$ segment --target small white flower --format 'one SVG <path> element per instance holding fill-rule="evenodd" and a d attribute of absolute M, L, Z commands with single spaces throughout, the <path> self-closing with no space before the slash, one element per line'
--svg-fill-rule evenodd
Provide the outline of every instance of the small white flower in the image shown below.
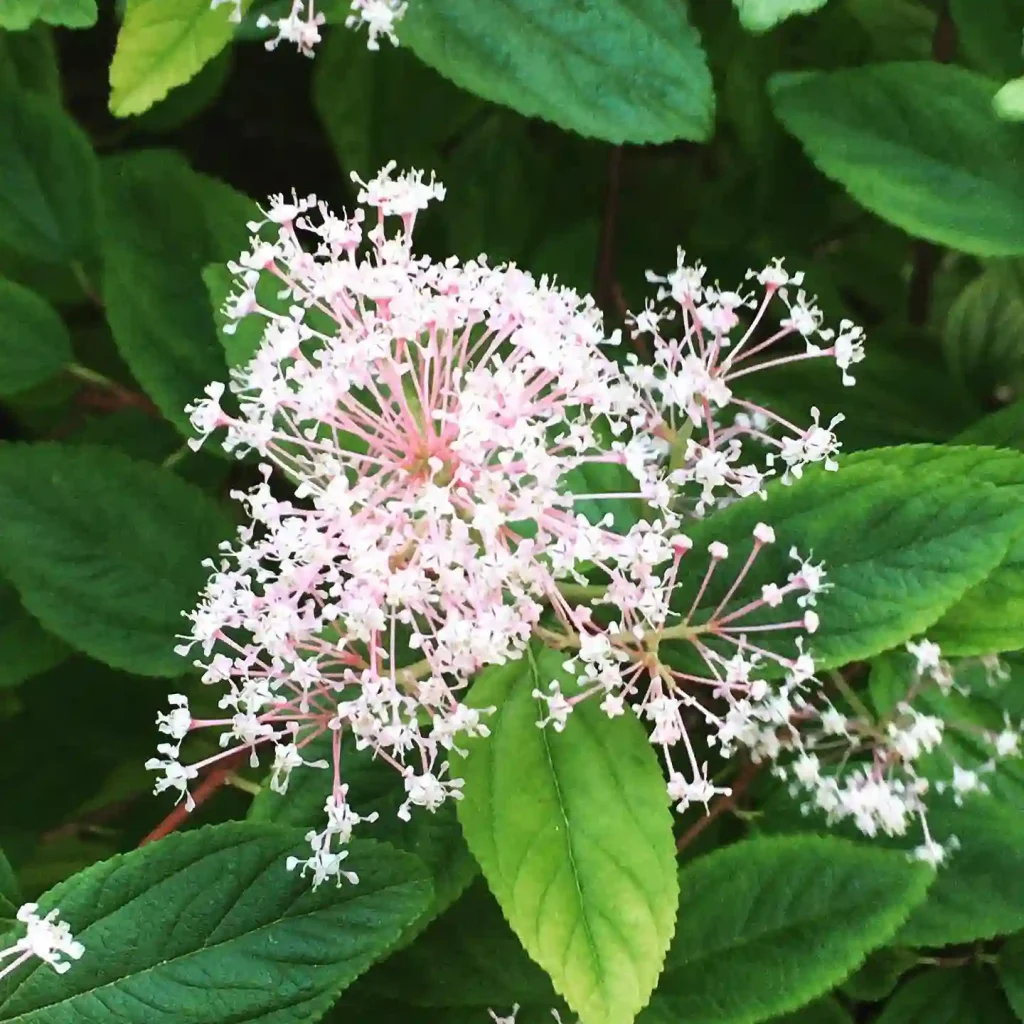
<path fill-rule="evenodd" d="M 25 903 L 17 912 L 17 920 L 25 926 L 25 935 L 9 947 L 0 951 L 0 962 L 13 958 L 5 967 L 0 968 L 0 978 L 5 977 L 34 956 L 49 964 L 57 973 L 63 974 L 71 968 L 70 960 L 79 960 L 86 950 L 83 944 L 75 940 L 67 923 L 59 921 L 59 910 L 55 908 L 42 917 L 38 912 L 39 908 L 36 903 Z"/>

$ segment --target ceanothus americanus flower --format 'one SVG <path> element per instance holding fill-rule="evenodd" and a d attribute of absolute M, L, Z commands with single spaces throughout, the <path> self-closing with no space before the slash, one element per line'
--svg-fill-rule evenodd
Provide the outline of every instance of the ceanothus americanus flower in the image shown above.
<path fill-rule="evenodd" d="M 738 572 L 721 586 L 728 547 L 718 542 L 697 553 L 683 529 L 687 518 L 756 492 L 781 460 L 785 483 L 814 461 L 835 469 L 833 426 L 802 429 L 735 395 L 732 382 L 753 370 L 805 358 L 831 357 L 845 376 L 863 354 L 860 330 L 845 322 L 835 334 L 778 262 L 752 275 L 765 290 L 762 299 L 703 286 L 703 268 L 679 265 L 658 293 L 677 302 L 684 337 L 673 341 L 659 326 L 673 317 L 646 309 L 635 324 L 655 337 L 654 367 L 631 360 L 624 371 L 605 352 L 621 340 L 605 334 L 594 300 L 513 266 L 491 267 L 486 260 L 433 262 L 412 249 L 416 218 L 445 189 L 418 171 L 396 176 L 391 165 L 360 187 L 358 213 L 339 218 L 313 197 L 276 197 L 252 229 L 251 248 L 230 266 L 237 284 L 225 307 L 230 330 L 252 317 L 263 324 L 259 346 L 230 376 L 237 415 L 222 407 L 225 385 L 216 383 L 188 410 L 200 439 L 222 430 L 226 450 L 260 457 L 262 482 L 238 497 L 249 514 L 234 543 L 224 545 L 179 651 L 195 658 L 206 683 L 224 688 L 219 717 L 196 718 L 181 694 L 161 717 L 157 789 L 176 789 L 184 800 L 199 770 L 235 752 L 273 751 L 269 786 L 284 794 L 292 771 L 305 767 L 333 773 L 323 830 L 309 832 L 311 856 L 289 861 L 314 880 L 356 878 L 344 869 L 345 844 L 364 817 L 350 803 L 340 761 L 344 734 L 401 773 L 405 794 L 399 817 L 461 798 L 462 781 L 450 775 L 448 754 L 463 737 L 488 735 L 487 711 L 467 706 L 461 696 L 479 669 L 519 658 L 533 638 L 563 652 L 576 685 L 566 693 L 557 679 L 534 693 L 547 710 L 539 725 L 563 730 L 579 701 L 596 697 L 607 715 L 637 714 L 664 761 L 668 792 L 680 811 L 728 792 L 709 773 L 708 752 L 774 760 L 785 778 L 808 776 L 807 758 L 843 716 L 821 693 L 807 639 L 818 628 L 817 596 L 829 589 L 824 566 L 792 549 L 793 571 L 734 603 L 774 530 L 761 522 Z M 857 812 L 864 793 L 841 789 L 827 812 L 872 831 L 885 811 Z M 201 727 L 219 730 L 221 752 L 192 765 L 181 763 L 182 740 Z M 584 514 L 601 498 L 630 501 L 635 520 L 623 527 L 612 513 Z M 786 309 L 781 326 L 759 339 L 774 298 Z M 293 497 L 278 497 L 269 482 L 275 469 L 295 483 Z M 787 339 L 801 339 L 801 352 L 756 358 Z M 329 736 L 331 759 L 311 758 L 308 744 Z M 762 639 L 779 630 L 790 637 L 787 654 Z M 593 473 L 612 475 L 615 489 L 589 483 Z M 891 771 L 880 785 L 888 799 L 899 788 Z M 737 408 L 733 424 L 723 427 L 722 412 Z"/>

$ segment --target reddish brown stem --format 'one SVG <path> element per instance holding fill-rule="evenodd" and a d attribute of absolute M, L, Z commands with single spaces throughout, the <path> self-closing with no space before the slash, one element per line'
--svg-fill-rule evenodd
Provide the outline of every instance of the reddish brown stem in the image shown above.
<path fill-rule="evenodd" d="M 183 803 L 178 805 L 137 845 L 141 847 L 166 836 L 181 826 L 191 813 L 207 801 L 225 784 L 236 768 L 245 758 L 247 752 L 243 750 L 224 759 L 213 766 L 206 774 L 192 793 L 194 807 L 189 811 Z"/>

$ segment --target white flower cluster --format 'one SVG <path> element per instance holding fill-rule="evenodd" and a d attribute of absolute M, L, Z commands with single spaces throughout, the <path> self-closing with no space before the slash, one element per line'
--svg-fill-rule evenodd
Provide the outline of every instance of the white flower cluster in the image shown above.
<path fill-rule="evenodd" d="M 282 42 L 292 43 L 302 55 L 312 57 L 321 38 L 320 30 L 327 17 L 317 6 L 317 0 L 292 0 L 287 15 L 276 19 L 261 13 L 257 19 L 257 27 L 263 30 L 273 30 L 274 35 L 265 42 L 267 50 L 274 50 Z M 399 45 L 395 27 L 407 11 L 407 0 L 351 0 L 350 12 L 344 24 L 351 29 L 367 28 L 367 49 L 379 50 L 381 37 L 386 38 L 394 45 Z M 231 21 L 240 22 L 243 14 L 243 0 L 210 0 L 212 10 L 224 4 L 232 4 Z"/>
<path fill-rule="evenodd" d="M 936 865 L 958 844 L 955 835 L 939 842 L 928 827 L 926 797 L 933 787 L 939 793 L 951 793 L 957 805 L 969 794 L 986 792 L 985 776 L 994 772 L 999 760 L 1020 755 L 1023 723 L 1013 724 L 1006 715 L 1003 729 L 994 732 L 946 715 L 927 714 L 914 704 L 932 692 L 946 698 L 954 688 L 965 694 L 967 690 L 935 643 L 924 640 L 906 644 L 915 661 L 915 670 L 906 692 L 889 713 L 875 716 L 863 704 L 844 713 L 820 693 L 815 707 L 803 709 L 805 721 L 780 736 L 763 737 L 754 747 L 758 755 L 773 757 L 775 774 L 788 781 L 792 795 L 808 797 L 802 809 L 823 811 L 830 823 L 849 820 L 865 835 L 904 836 L 913 822 L 919 824 L 924 838 L 915 856 Z M 965 766 L 950 758 L 942 744 L 952 729 L 989 750 L 989 756 L 981 765 Z M 935 780 L 920 767 L 930 754 L 948 762 L 949 777 Z M 997 658 L 981 659 L 990 683 L 1007 671 Z M 777 751 L 765 749 L 765 743 L 785 745 L 792 757 L 780 761 Z M 969 658 L 960 667 L 970 666 Z"/>
<path fill-rule="evenodd" d="M 45 916 L 40 916 L 38 904 L 26 903 L 19 908 L 15 919 L 25 927 L 25 934 L 10 946 L 0 950 L 0 980 L 12 973 L 34 957 L 40 959 L 62 975 L 71 968 L 70 960 L 79 960 L 85 952 L 85 947 L 74 939 L 68 924 L 59 920 L 59 909 L 50 910 Z"/>
<path fill-rule="evenodd" d="M 220 717 L 197 719 L 179 694 L 158 723 L 167 740 L 149 766 L 187 802 L 189 783 L 218 759 L 245 751 L 254 766 L 272 750 L 270 786 L 283 794 L 294 769 L 334 769 L 324 829 L 310 831 L 310 858 L 290 862 L 320 881 L 345 878 L 345 844 L 362 817 L 350 805 L 340 763 L 343 735 L 400 772 L 406 793 L 399 817 L 461 798 L 462 781 L 449 775 L 448 753 L 465 737 L 488 736 L 487 712 L 462 703 L 462 694 L 480 668 L 520 658 L 533 641 L 563 653 L 565 671 L 536 691 L 547 709 L 541 725 L 563 730 L 579 701 L 596 698 L 607 715 L 637 714 L 664 762 L 669 793 L 680 811 L 728 793 L 708 769 L 710 754 L 730 758 L 739 750 L 786 765 L 796 757 L 820 757 L 825 739 L 853 732 L 848 718 L 825 701 L 805 639 L 818 628 L 818 597 L 830 588 L 822 565 L 792 549 L 787 560 L 763 554 L 776 540 L 768 523 L 753 527 L 750 547 L 732 552 L 718 540 L 697 551 L 683 528 L 694 516 L 758 492 L 781 461 L 785 483 L 814 462 L 835 469 L 833 425 L 799 427 L 740 397 L 734 382 L 751 372 L 809 358 L 831 358 L 845 378 L 864 354 L 860 331 L 844 321 L 836 333 L 779 262 L 749 275 L 763 295 L 706 286 L 703 267 L 684 264 L 656 282 L 670 309 L 637 316 L 636 329 L 653 341 L 653 367 L 632 359 L 623 370 L 604 353 L 621 339 L 605 335 L 594 300 L 513 267 L 425 258 L 412 250 L 416 217 L 445 190 L 418 171 L 396 176 L 391 164 L 371 181 L 356 180 L 363 210 L 340 218 L 313 197 L 274 197 L 233 270 L 237 284 L 224 309 L 232 326 L 249 317 L 262 322 L 262 341 L 249 363 L 231 372 L 238 415 L 224 409 L 225 385 L 216 383 L 188 410 L 200 440 L 221 431 L 226 450 L 260 455 L 262 481 L 238 497 L 249 514 L 235 542 L 224 545 L 179 651 L 194 657 L 206 683 L 221 688 Z M 863 808 L 865 785 L 831 788 L 832 816 L 887 831 L 893 810 Z M 218 730 L 221 752 L 193 765 L 181 763 L 181 742 L 200 727 Z M 931 733 L 915 718 L 890 742 L 931 744 Z M 596 498 L 628 503 L 627 522 L 591 512 Z M 331 740 L 331 760 L 309 760 L 308 745 L 319 736 Z M 270 485 L 275 467 L 295 484 L 293 497 L 281 497 Z M 784 770 L 815 789 L 809 759 Z M 771 303 L 781 303 L 780 326 L 769 325 Z M 918 813 L 917 796 L 905 795 L 907 814 Z"/>

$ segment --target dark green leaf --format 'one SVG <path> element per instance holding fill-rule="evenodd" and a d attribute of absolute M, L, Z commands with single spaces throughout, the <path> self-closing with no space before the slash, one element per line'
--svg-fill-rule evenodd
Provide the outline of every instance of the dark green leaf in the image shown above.
<path fill-rule="evenodd" d="M 547 0 L 449 0 L 444 4 L 412 4 L 401 26 L 401 39 L 426 63 L 474 94 L 507 105 L 525 115 L 541 117 L 579 134 L 617 142 L 664 142 L 682 138 L 704 140 L 711 134 L 714 106 L 711 80 L 696 30 L 689 24 L 685 5 L 667 0 L 587 0 L 581 3 L 551 5 Z"/>
<path fill-rule="evenodd" d="M 226 368 L 202 274 L 205 264 L 226 257 L 209 224 L 203 195 L 204 183 L 176 153 L 148 151 L 113 158 L 103 165 L 105 215 L 103 241 L 105 267 L 103 289 L 109 322 L 119 349 L 137 380 L 166 416 L 187 435 L 193 433 L 183 410 L 210 382 L 226 378 Z M 243 217 L 237 229 L 245 233 Z"/>
<path fill-rule="evenodd" d="M 537 728 L 547 706 L 531 694 L 557 679 L 569 688 L 561 654 L 533 647 L 521 661 L 483 672 L 469 695 L 474 706 L 498 708 L 489 720 L 492 736 L 472 743 L 468 759 L 452 768 L 467 781 L 458 813 L 466 838 L 508 920 L 528 953 L 544 968 L 574 1011 L 591 1024 L 626 1024 L 646 1004 L 658 976 L 675 922 L 675 848 L 664 782 L 652 749 L 634 715 L 610 720 L 592 700 L 577 706 L 564 733 Z"/>
<path fill-rule="evenodd" d="M 375 174 L 388 160 L 395 160 L 400 168 L 437 166 L 437 159 L 483 110 L 494 110 L 420 62 L 407 48 L 384 47 L 378 52 L 368 51 L 363 35 L 345 31 L 331 31 L 315 61 L 313 98 L 318 113 L 344 169 L 366 178 Z"/>
<path fill-rule="evenodd" d="M 1024 182 L 1018 170 L 1024 161 L 1024 136 L 1015 126 L 999 121 L 991 107 L 997 84 L 965 69 L 929 62 L 878 65 L 836 71 L 776 74 L 769 85 L 777 118 L 799 139 L 819 169 L 842 185 L 865 207 L 911 234 L 976 255 L 988 256 L 1024 254 Z"/>
<path fill-rule="evenodd" d="M 890 995 L 902 976 L 919 962 L 918 956 L 908 950 L 897 948 L 885 948 L 872 953 L 861 967 L 842 986 L 842 991 L 852 999 L 863 1002 L 880 1002 Z"/>
<path fill-rule="evenodd" d="M 852 1024 L 852 1018 L 837 1002 L 831 999 L 825 999 L 814 1003 L 802 1009 L 778 1018 L 773 1018 L 769 1024 Z"/>
<path fill-rule="evenodd" d="M 680 918 L 662 977 L 648 1010 L 641 1017 L 642 1024 L 753 1024 L 798 1008 L 836 986 L 872 951 L 889 939 L 926 892 L 934 873 L 902 854 L 854 844 L 836 838 L 794 837 L 747 840 L 693 861 L 680 874 Z"/>
<path fill-rule="evenodd" d="M 875 1024 L 1013 1024 L 1013 1016 L 1000 993 L 990 970 L 972 967 L 959 970 L 932 970 L 916 975 L 905 984 L 886 1005 Z"/>
<path fill-rule="evenodd" d="M 60 84 L 56 53 L 51 31 L 45 25 L 36 25 L 28 31 L 0 34 L 0 83 L 5 91 L 24 88 L 55 100 L 60 99 Z"/>
<path fill-rule="evenodd" d="M 58 665 L 70 654 L 70 648 L 60 640 L 46 631 L 23 607 L 15 590 L 0 580 L 0 688 L 17 685 Z"/>
<path fill-rule="evenodd" d="M 929 828 L 939 837 L 958 836 L 961 845 L 938 872 L 937 879 L 926 900 L 912 915 L 898 935 L 898 941 L 903 945 L 936 947 L 994 937 L 1024 928 L 1024 890 L 1008 881 L 1024 875 L 1024 828 L 1018 807 L 1004 807 L 994 798 L 978 797 L 960 808 L 939 806 L 929 812 Z"/>
<path fill-rule="evenodd" d="M 0 931 L 4 930 L 7 923 L 12 921 L 21 902 L 18 883 L 13 869 L 1 849 L 0 852 Z"/>
<path fill-rule="evenodd" d="M 27 90 L 4 90 L 0 95 L 0 243 L 17 253 L 52 264 L 93 263 L 98 189 L 96 162 L 88 140 L 67 114 L 48 98 Z"/>
<path fill-rule="evenodd" d="M 0 396 L 12 395 L 36 386 L 60 372 L 73 358 L 70 336 L 60 317 L 46 301 L 22 286 L 0 279 Z"/>
<path fill-rule="evenodd" d="M 1004 992 L 1014 1012 L 1020 1021 L 1024 1021 L 1024 932 L 1008 940 L 1000 951 L 997 969 Z"/>
<path fill-rule="evenodd" d="M 382 998 L 399 998 L 412 1005 L 438 1008 L 475 1007 L 485 1018 L 487 1008 L 509 1006 L 515 1003 L 542 1006 L 553 1006 L 557 1000 L 549 978 L 526 953 L 506 922 L 499 907 L 483 882 L 478 881 L 409 947 L 393 955 L 364 977 L 361 987 L 376 993 Z"/>
<path fill-rule="evenodd" d="M 78 446 L 8 444 L 0 448 L 0 565 L 17 588 L 27 609 L 60 638 L 108 664 L 145 675 L 178 676 L 188 664 L 173 651 L 175 636 L 183 631 L 182 611 L 192 609 L 207 572 L 200 564 L 230 532 L 230 526 L 215 502 L 168 471 L 134 461 L 107 449 Z"/>
<path fill-rule="evenodd" d="M 791 545 L 825 563 L 833 588 L 818 598 L 821 626 L 810 642 L 820 667 L 832 667 L 882 652 L 928 629 L 973 586 L 981 582 L 1004 558 L 1010 543 L 1024 525 L 1024 507 L 1013 489 L 966 477 L 962 465 L 972 461 L 980 474 L 989 459 L 1002 466 L 1008 454 L 1016 472 L 1020 460 L 1013 454 L 991 450 L 920 446 L 907 448 L 879 449 L 850 456 L 835 474 L 813 470 L 791 486 L 770 485 L 766 502 L 742 501 L 686 529 L 695 546 L 690 558 L 704 558 L 708 544 L 716 540 L 729 544 L 730 555 L 713 577 L 700 606 L 711 611 L 721 600 L 750 553 L 752 530 L 759 520 L 772 524 L 778 541 L 763 550 L 726 608 L 738 608 L 759 594 L 763 584 L 783 582 L 794 567 L 789 552 Z M 704 572 L 702 564 L 683 580 L 674 600 L 679 608 L 689 608 Z M 762 643 L 790 651 L 787 632 L 777 641 L 767 632 Z M 960 460 L 945 467 L 923 464 L 933 455 Z M 784 606 L 776 611 L 778 622 L 792 617 L 792 609 Z"/>
<path fill-rule="evenodd" d="M 986 0 L 980 3 L 975 0 L 950 0 L 949 9 L 956 26 L 959 44 L 962 50 L 979 69 L 997 78 L 1010 78 L 1021 74 L 1024 70 L 1024 4 L 1021 0 Z"/>
<path fill-rule="evenodd" d="M 943 345 L 948 366 L 984 400 L 1002 397 L 1004 393 L 1020 393 L 1024 384 L 1024 357 L 1021 353 L 1019 339 L 1024 326 L 1024 267 L 1016 261 L 994 261 L 959 294 L 948 311 L 943 334 Z"/>
<path fill-rule="evenodd" d="M 75 1024 L 100 1017 L 129 1024 L 223 1024 L 226 1020 L 249 1024 L 298 1024 L 320 1017 L 337 993 L 380 958 L 430 900 L 430 887 L 416 858 L 370 841 L 353 842 L 346 865 L 360 874 L 359 885 L 310 887 L 309 880 L 285 869 L 285 858 L 309 848 L 300 831 L 265 825 L 230 823 L 181 834 L 94 866 L 55 888 L 40 901 L 44 910 L 57 905 L 87 950 L 74 969 L 61 977 L 44 966 L 18 972 L 0 985 L 0 1020 L 28 1024 Z"/>

